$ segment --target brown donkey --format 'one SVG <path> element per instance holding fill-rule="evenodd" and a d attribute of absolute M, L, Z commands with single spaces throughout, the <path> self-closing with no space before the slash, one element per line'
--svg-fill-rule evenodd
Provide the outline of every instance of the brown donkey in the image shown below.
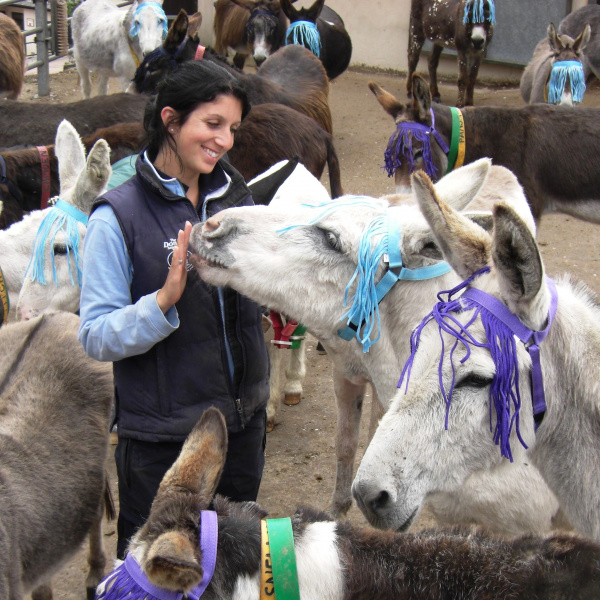
<path fill-rule="evenodd" d="M 26 58 L 25 54 L 24 39 L 20 30 L 14 20 L 0 12 L 0 95 L 13 100 L 19 96 L 22 87 L 25 69 Z"/>

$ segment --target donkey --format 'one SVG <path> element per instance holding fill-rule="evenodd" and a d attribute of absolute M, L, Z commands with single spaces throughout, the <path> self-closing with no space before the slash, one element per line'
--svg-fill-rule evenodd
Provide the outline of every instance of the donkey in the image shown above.
<path fill-rule="evenodd" d="M 132 94 L 118 93 L 69 103 L 60 103 L 56 104 L 13 101 L 4 101 L 0 113 L 0 148 L 4 150 L 31 145 L 48 145 L 54 142 L 58 125 L 63 119 L 67 119 L 82 136 L 90 135 L 100 128 L 116 124 L 137 121 L 141 123 L 148 97 Z"/>
<path fill-rule="evenodd" d="M 371 428 L 395 394 L 399 371 L 410 353 L 406 340 L 440 287 L 451 287 L 461 281 L 441 260 L 429 228 L 415 204 L 407 197 L 374 198 L 345 196 L 332 203 L 322 185 L 299 166 L 281 187 L 269 205 L 224 211 L 193 229 L 190 243 L 194 253 L 191 260 L 202 278 L 213 285 L 228 285 L 256 301 L 296 318 L 321 340 L 333 365 L 334 386 L 338 411 L 336 440 L 337 472 L 329 513 L 336 518 L 346 513 L 351 504 L 350 488 L 358 440 L 358 431 L 366 385 L 371 382 L 377 400 L 372 403 Z M 499 469 L 495 478 L 486 472 L 472 477 L 456 495 L 439 494 L 429 505 L 440 523 L 479 523 L 508 535 L 549 530 L 560 507 L 535 469 L 521 462 Z M 485 160 L 453 172 L 437 184 L 437 192 L 463 209 L 478 191 L 477 202 L 468 206 L 471 217 L 491 226 L 490 206 L 502 198 L 515 207 L 535 232 L 535 225 L 517 178 L 502 167 L 493 167 Z M 390 253 L 397 273 L 402 264 L 403 278 L 376 302 L 383 288 L 375 289 L 376 280 L 394 281 L 384 255 Z M 401 233 L 401 239 L 386 245 L 386 226 Z M 373 246 L 377 250 L 369 260 L 359 258 Z M 356 315 L 357 330 L 346 325 L 350 315 Z M 501 497 L 490 497 L 490 489 L 499 489 Z M 362 309 L 360 299 L 366 299 Z"/>
<path fill-rule="evenodd" d="M 585 80 L 582 62 L 583 52 L 590 38 L 591 28 L 587 23 L 582 32 L 574 39 L 565 34 L 557 35 L 553 22 L 547 28 L 547 37 L 540 41 L 535 48 L 533 56 L 523 72 L 520 82 L 520 90 L 523 100 L 528 104 L 545 102 L 570 105 L 581 102 L 585 91 Z"/>
<path fill-rule="evenodd" d="M 303 600 L 365 600 L 374 598 L 386 600 L 465 598 L 476 600 L 505 597 L 520 600 L 596 599 L 600 590 L 600 545 L 575 535 L 528 536 L 505 541 L 478 530 L 455 528 L 408 533 L 380 532 L 330 520 L 325 514 L 306 507 L 299 508 L 291 519 L 273 520 L 257 502 L 233 503 L 215 493 L 227 452 L 227 433 L 223 417 L 217 409 L 209 408 L 189 435 L 179 457 L 163 478 L 147 521 L 131 541 L 125 561 L 98 586 L 97 600 L 122 600 L 145 597 L 178 597 L 187 593 L 192 597 L 227 600 L 258 598 L 264 594 L 293 597 Z M 282 548 L 286 560 L 282 562 L 274 547 Z"/>
<path fill-rule="evenodd" d="M 229 160 L 248 182 L 281 160 L 297 157 L 315 177 L 320 178 L 327 164 L 332 197 L 343 195 L 339 162 L 332 136 L 311 117 L 283 104 L 270 102 L 262 104 L 255 104 L 237 131 L 234 146 L 228 153 Z M 140 93 L 153 93 L 160 79 L 184 60 L 189 60 L 195 55 L 198 44 L 197 37 L 187 49 L 189 37 L 188 17 L 185 11 L 181 10 L 171 25 L 160 51 L 149 57 L 135 74 Z"/>
<path fill-rule="evenodd" d="M 198 36 L 187 35 L 187 14 L 182 9 L 171 26 L 163 45 L 146 57 L 136 72 L 134 79 L 135 90 L 141 93 L 151 93 L 164 75 L 183 61 L 199 59 L 210 60 L 228 70 L 245 85 L 251 106 L 267 103 L 283 104 L 311 117 L 328 133 L 332 133 L 332 118 L 328 102 L 329 90 L 329 81 L 321 61 L 309 51 L 299 45 L 284 46 L 272 55 L 261 65 L 256 74 L 246 73 L 230 65 L 224 56 L 210 48 L 205 48 L 199 44 Z"/>
<path fill-rule="evenodd" d="M 600 350 L 599 307 L 597 299 L 584 285 L 571 283 L 567 275 L 554 283 L 545 274 L 540 252 L 531 231 L 511 208 L 500 202 L 494 209 L 494 224 L 492 236 L 461 216 L 441 199 L 426 174 L 419 172 L 412 175 L 415 194 L 447 261 L 465 282 L 438 295 L 440 301 L 411 336 L 411 355 L 400 377 L 399 389 L 366 451 L 353 484 L 353 494 L 368 519 L 401 530 L 411 525 L 429 493 L 459 490 L 463 481 L 479 469 L 496 469 L 514 460 L 534 464 L 556 495 L 567 517 L 579 533 L 600 540 L 600 424 L 596 374 Z"/>
<path fill-rule="evenodd" d="M 108 78 L 118 77 L 122 92 L 128 91 L 137 66 L 146 55 L 160 45 L 167 32 L 167 18 L 162 7 L 162 0 L 144 0 L 139 3 L 135 0 L 129 8 L 121 9 L 109 0 L 86 0 L 74 9 L 71 21 L 73 40 L 73 53 L 80 78 L 83 98 L 90 98 L 91 90 L 90 71 L 98 71 L 98 95 L 106 95 L 108 91 Z"/>
<path fill-rule="evenodd" d="M 226 56 L 230 47 L 234 52 L 233 64 L 239 69 L 243 69 L 246 59 L 250 54 L 258 67 L 274 52 L 284 45 L 285 35 L 287 24 L 285 15 L 281 10 L 279 0 L 216 0 L 214 21 L 213 25 L 215 33 L 215 50 Z"/>
<path fill-rule="evenodd" d="M 21 91 L 23 82 L 26 65 L 26 59 L 23 36 L 20 29 L 13 19 L 0 12 L 0 98 L 7 98 L 13 100 L 17 99 Z"/>
<path fill-rule="evenodd" d="M 0 329 L 0 405 L 2 409 L 0 419 L 0 535 L 2 551 L 0 555 L 0 597 L 6 600 L 22 600 L 31 592 L 34 600 L 52 598 L 50 579 L 79 549 L 86 536 L 90 535 L 89 571 L 86 582 L 89 598 L 104 575 L 106 560 L 101 529 L 105 476 L 104 466 L 108 450 L 110 410 L 113 398 L 112 370 L 109 365 L 95 361 L 86 356 L 77 337 L 79 319 L 75 314 L 53 313 L 25 322 L 8 324 Z"/>
<path fill-rule="evenodd" d="M 4 210 L 0 216 L 0 228 L 4 229 L 23 218 L 24 212 L 43 208 L 42 201 L 45 193 L 53 197 L 59 194 L 58 159 L 55 153 L 55 148 L 52 144 L 44 146 L 48 156 L 47 175 L 49 182 L 45 183 L 40 148 L 28 148 L 2 152 L 0 154 L 5 164 L 5 175 L 7 187 L 0 187 L 0 192 L 4 198 Z M 112 165 L 127 156 L 138 151 L 144 139 L 144 132 L 141 122 L 122 123 L 99 129 L 89 135 L 81 137 L 87 153 L 99 139 L 104 139 L 110 147 L 110 161 Z M 43 186 L 49 184 L 49 189 L 45 190 Z"/>
<path fill-rule="evenodd" d="M 570 13 L 559 23 L 558 30 L 559 35 L 565 34 L 575 39 L 588 23 L 591 29 L 590 39 L 585 50 L 583 52 L 583 64 L 585 76 L 588 82 L 595 77 L 600 79 L 600 7 L 596 4 L 589 4 L 578 9 Z"/>
<path fill-rule="evenodd" d="M 335 79 L 348 68 L 351 59 L 352 49 L 351 39 L 340 16 L 329 7 L 324 6 L 325 0 L 317 0 L 308 8 L 295 9 L 290 0 L 280 0 L 282 10 L 289 20 L 290 24 L 285 37 L 285 44 L 297 43 L 305 46 L 321 59 L 330 80 Z"/>
<path fill-rule="evenodd" d="M 454 167 L 485 157 L 491 158 L 495 164 L 504 166 L 514 173 L 523 187 L 534 217 L 538 223 L 545 212 L 559 212 L 591 222 L 600 223 L 600 207 L 597 202 L 600 185 L 600 156 L 597 151 L 600 126 L 599 109 L 538 104 L 515 108 L 493 107 L 474 107 L 462 110 L 432 103 L 427 83 L 416 73 L 413 77 L 413 102 L 405 106 L 378 85 L 370 81 L 369 87 L 385 111 L 393 117 L 397 127 L 389 142 L 385 155 L 385 167 L 389 177 L 394 176 L 397 191 L 408 190 L 410 173 L 417 169 L 423 169 L 434 181 Z"/>
<path fill-rule="evenodd" d="M 431 94 L 435 102 L 440 102 L 440 95 L 437 83 L 437 69 L 441 53 L 444 47 L 456 49 L 459 69 L 457 107 L 473 105 L 474 88 L 480 66 L 487 48 L 492 40 L 495 21 L 495 0 L 411 0 L 411 6 L 409 28 L 407 92 L 410 98 L 412 92 L 412 77 L 416 69 L 422 47 L 426 39 L 433 41 L 433 48 L 428 62 Z"/>
<path fill-rule="evenodd" d="M 59 198 L 55 205 L 43 210 L 33 211 L 6 230 L 0 230 L 0 248 L 1 264 L 11 307 L 11 318 L 28 318 L 47 311 L 60 310 L 75 312 L 79 306 L 82 246 L 87 222 L 87 215 L 95 198 L 105 189 L 111 172 L 109 161 L 110 148 L 104 140 L 99 140 L 90 151 L 86 161 L 83 146 L 77 133 L 69 122 L 63 121 L 57 131 L 55 151 L 59 161 L 60 193 Z"/>

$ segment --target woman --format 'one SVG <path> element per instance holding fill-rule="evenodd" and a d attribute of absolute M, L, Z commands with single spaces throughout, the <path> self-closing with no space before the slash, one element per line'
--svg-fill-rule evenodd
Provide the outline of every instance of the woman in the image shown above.
<path fill-rule="evenodd" d="M 118 439 L 115 455 L 119 483 L 118 558 L 124 558 L 129 538 L 146 519 L 161 478 L 177 456 L 186 437 L 207 406 L 217 406 L 227 419 L 229 442 L 227 461 L 218 492 L 236 500 L 256 500 L 263 469 L 269 367 L 259 306 L 230 289 L 213 288 L 202 282 L 186 259 L 191 226 L 228 207 L 254 204 L 242 176 L 222 158 L 233 145 L 235 131 L 250 108 L 242 85 L 224 69 L 205 60 L 182 64 L 159 85 L 156 96 L 149 102 L 144 119 L 148 142 L 136 161 L 136 175 L 98 198 L 90 218 L 85 241 L 79 337 L 87 353 L 98 360 L 113 361 Z"/>

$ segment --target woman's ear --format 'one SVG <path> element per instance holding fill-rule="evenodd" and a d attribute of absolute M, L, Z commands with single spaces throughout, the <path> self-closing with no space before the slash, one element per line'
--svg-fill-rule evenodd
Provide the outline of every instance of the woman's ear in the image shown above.
<path fill-rule="evenodd" d="M 169 127 L 169 131 L 172 133 L 171 129 L 174 125 L 169 126 L 177 115 L 176 111 L 170 107 L 166 106 L 161 111 L 161 118 L 163 123 L 166 128 Z"/>

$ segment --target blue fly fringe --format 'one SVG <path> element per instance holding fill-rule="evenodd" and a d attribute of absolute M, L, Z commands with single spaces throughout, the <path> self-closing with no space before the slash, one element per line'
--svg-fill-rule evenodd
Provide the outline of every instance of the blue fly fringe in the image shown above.
<path fill-rule="evenodd" d="M 421 149 L 423 158 L 425 165 L 425 171 L 431 179 L 436 180 L 438 171 L 434 164 L 431 147 L 431 141 L 430 128 L 418 123 L 403 122 L 399 123 L 395 131 L 389 139 L 387 148 L 384 154 L 384 167 L 389 177 L 392 177 L 397 169 L 401 166 L 404 158 L 408 165 L 410 174 L 415 170 L 415 165 L 413 151 L 413 141 L 421 142 Z"/>
<path fill-rule="evenodd" d="M 398 385 L 400 388 L 406 375 L 405 394 L 407 390 L 411 369 L 424 327 L 431 321 L 437 321 L 442 347 L 438 370 L 439 383 L 446 408 L 445 429 L 448 430 L 448 418 L 455 382 L 454 354 L 461 343 L 467 353 L 459 362 L 464 363 L 470 356 L 471 346 L 487 348 L 490 352 L 496 368 L 496 372 L 490 388 L 490 430 L 492 430 L 492 409 L 495 409 L 496 421 L 493 437 L 495 444 L 500 446 L 501 455 L 513 461 L 510 445 L 510 435 L 514 425 L 519 442 L 527 449 L 527 446 L 520 433 L 519 418 L 521 403 L 519 388 L 517 349 L 515 337 L 512 330 L 485 308 L 469 299 L 451 299 L 453 295 L 462 290 L 477 276 L 488 271 L 488 266 L 473 275 L 454 289 L 440 292 L 437 297 L 439 301 L 431 311 L 411 334 L 411 354 L 403 369 Z M 452 372 L 452 380 L 448 391 L 444 388 L 443 377 L 443 366 L 445 351 L 443 332 L 447 333 L 456 338 L 449 355 Z M 478 342 L 467 330 L 480 317 L 486 333 L 487 343 Z M 468 322 L 464 325 L 454 316 L 468 310 L 475 311 Z M 447 301 L 442 299 L 443 294 L 447 294 Z"/>
<path fill-rule="evenodd" d="M 286 45 L 291 44 L 301 45 L 305 47 L 318 57 L 320 57 L 320 50 L 321 44 L 320 37 L 317 26 L 315 23 L 308 21 L 296 21 L 290 25 L 286 33 Z M 291 34 L 292 38 L 291 42 L 287 41 Z"/>
<path fill-rule="evenodd" d="M 133 17 L 134 17 L 129 34 L 132 38 L 136 38 L 139 36 L 140 26 L 138 21 L 136 18 L 144 7 L 150 6 L 153 10 L 160 23 L 162 23 L 162 37 L 164 41 L 168 31 L 167 17 L 161 5 L 156 2 L 147 1 L 139 4 L 134 13 Z"/>
<path fill-rule="evenodd" d="M 356 269 L 346 288 L 344 298 L 344 308 L 348 305 L 351 285 L 356 281 L 357 286 L 351 301 L 350 307 L 340 320 L 346 319 L 348 326 L 351 322 L 364 323 L 364 327 L 360 328 L 356 333 L 356 337 L 363 346 L 363 351 L 368 352 L 370 346 L 378 341 L 380 336 L 380 320 L 375 281 L 375 275 L 381 259 L 388 249 L 388 243 L 387 214 L 382 214 L 372 220 L 365 230 L 359 243 L 358 262 Z M 291 225 L 276 231 L 281 235 L 295 228 L 316 224 L 333 212 L 347 207 L 364 206 L 381 210 L 381 205 L 368 197 L 360 196 L 347 196 L 342 199 L 316 205 L 311 205 L 312 208 L 324 208 L 319 214 L 304 225 Z M 377 324 L 377 336 L 374 340 L 370 339 Z M 376 236 L 382 236 L 374 245 L 372 240 Z"/>
<path fill-rule="evenodd" d="M 38 280 L 40 284 L 46 285 L 45 268 L 45 248 L 50 242 L 53 277 L 56 286 L 58 286 L 54 252 L 54 242 L 56 235 L 60 230 L 64 231 L 67 256 L 71 285 L 75 285 L 70 268 L 71 260 L 74 260 L 77 271 L 77 284 L 81 287 L 82 267 L 82 256 L 79 248 L 80 242 L 80 236 L 77 219 L 63 210 L 58 206 L 53 206 L 44 218 L 37 232 L 31 257 L 27 270 L 31 267 L 31 282 Z"/>
<path fill-rule="evenodd" d="M 484 4 L 486 0 L 466 0 L 463 19 L 463 23 L 465 24 L 469 22 L 469 15 L 470 7 L 473 6 L 473 11 L 472 24 L 481 24 L 485 22 Z M 494 0 L 487 0 L 489 7 L 489 15 L 488 20 L 492 25 L 496 24 Z"/>
<path fill-rule="evenodd" d="M 567 77 L 569 77 L 573 102 L 579 103 L 582 101 L 586 88 L 584 72 L 582 64 L 578 61 L 560 61 L 554 63 L 552 67 L 548 89 L 548 103 L 553 104 L 559 103 L 562 97 L 565 88 Z"/>

